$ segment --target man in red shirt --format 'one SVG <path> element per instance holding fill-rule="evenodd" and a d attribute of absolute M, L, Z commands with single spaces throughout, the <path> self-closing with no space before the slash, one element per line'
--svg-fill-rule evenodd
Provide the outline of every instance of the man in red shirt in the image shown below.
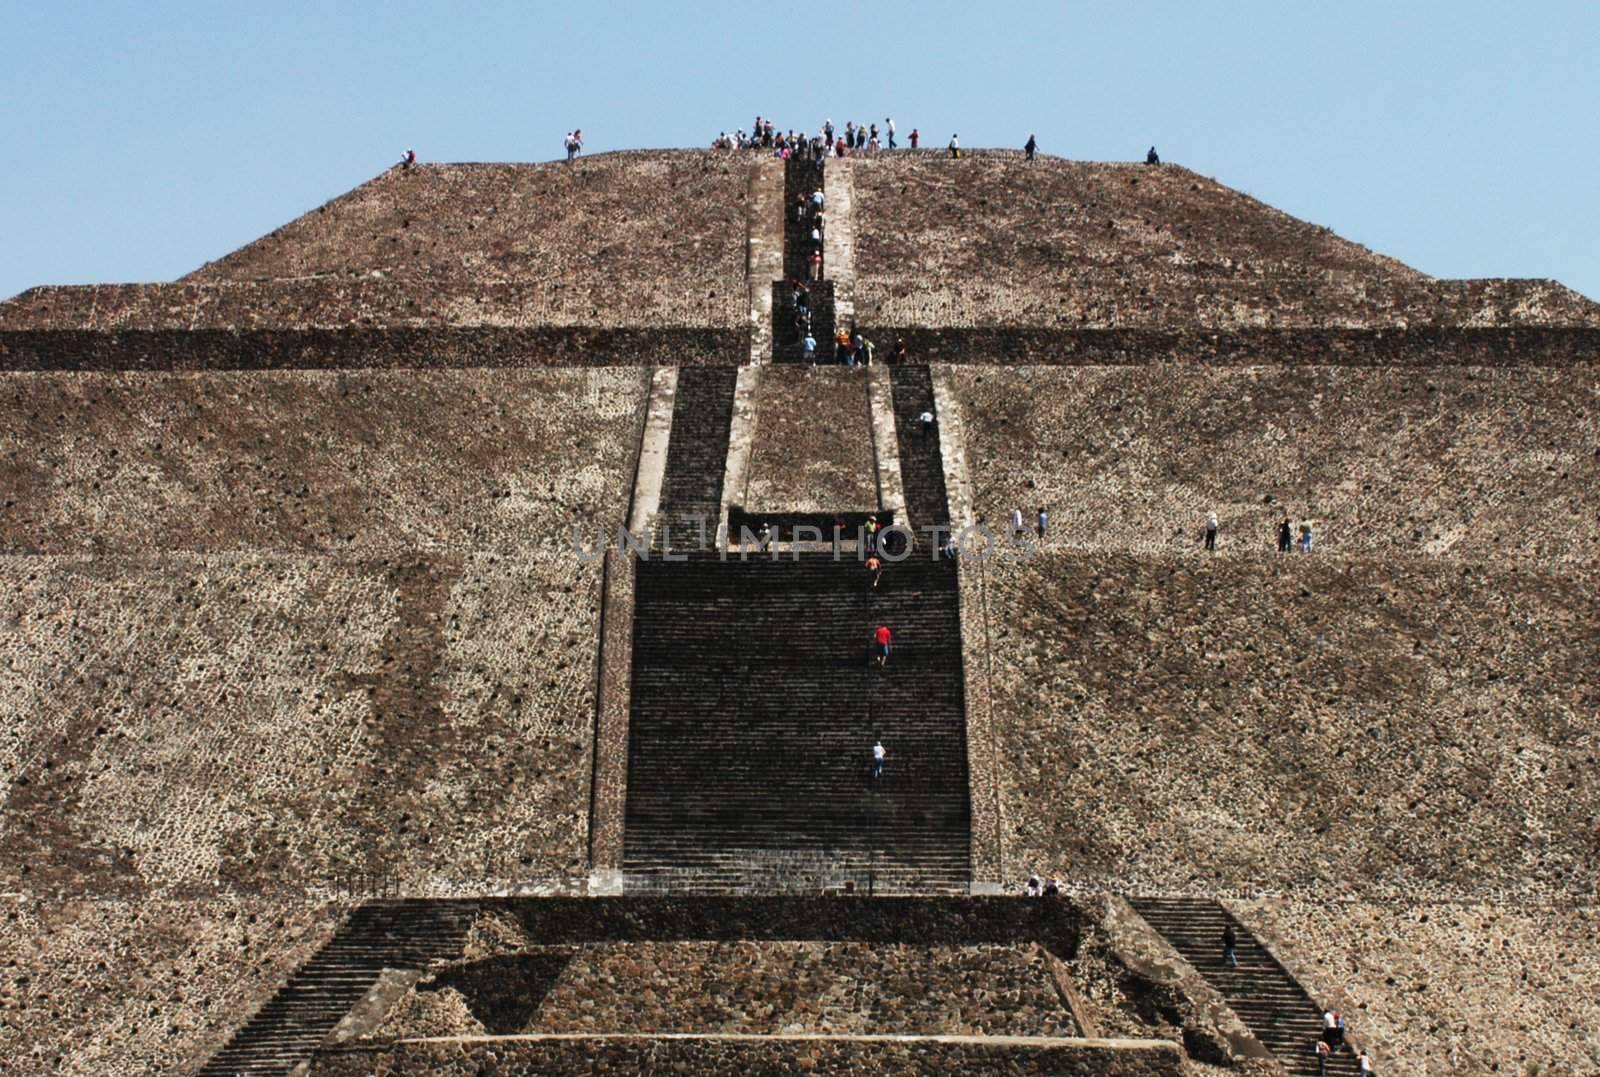
<path fill-rule="evenodd" d="M 885 666 L 891 649 L 892 631 L 885 625 L 879 625 L 875 632 L 875 641 L 877 653 L 876 663 L 881 667 Z"/>

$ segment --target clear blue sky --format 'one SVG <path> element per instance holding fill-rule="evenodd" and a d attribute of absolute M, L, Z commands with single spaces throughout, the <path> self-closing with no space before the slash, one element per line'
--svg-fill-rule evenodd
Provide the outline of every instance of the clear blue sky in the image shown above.
<path fill-rule="evenodd" d="M 1001 3 L 944 2 L 652 3 L 209 3 L 0 0 L 6 62 L 0 66 L 0 298 L 34 284 L 169 280 L 275 227 L 385 169 L 408 144 L 425 160 L 541 160 L 558 156 L 563 132 L 581 125 L 590 149 L 700 145 L 762 113 L 795 128 L 889 115 L 939 141 L 958 131 L 965 146 L 1019 145 L 1033 129 L 1046 151 L 1080 159 L 1134 159 L 1154 142 L 1164 156 L 1438 276 L 1550 276 L 1600 298 L 1600 258 L 1592 235 L 1600 213 L 1600 145 L 1594 124 L 1600 93 L 1600 3 L 1461 2 Z"/>

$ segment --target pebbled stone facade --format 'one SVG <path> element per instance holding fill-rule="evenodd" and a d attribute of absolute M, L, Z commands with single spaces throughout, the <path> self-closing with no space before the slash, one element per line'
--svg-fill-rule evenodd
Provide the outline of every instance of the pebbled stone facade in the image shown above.
<path fill-rule="evenodd" d="M 1600 366 L 1428 369 L 1305 367 L 948 367 L 940 372 L 961 410 L 977 515 L 998 528 L 1019 507 L 1030 524 L 1038 506 L 1050 511 L 1050 549 L 1204 556 L 1201 540 L 1207 512 L 1218 514 L 1218 555 L 1272 552 L 1280 519 L 1312 520 L 1317 551 L 1338 555 L 1586 565 L 1600 541 L 1600 429 Z"/>

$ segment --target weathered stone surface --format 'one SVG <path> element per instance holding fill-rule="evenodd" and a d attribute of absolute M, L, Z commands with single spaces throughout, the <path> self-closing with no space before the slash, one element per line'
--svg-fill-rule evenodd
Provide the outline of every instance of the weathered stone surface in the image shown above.
<path fill-rule="evenodd" d="M 986 945 L 947 947 L 865 943 L 645 942 L 575 947 L 537 947 L 509 959 L 496 955 L 433 972 L 372 1036 L 377 1039 L 445 1035 L 636 1032 L 1029 1035 L 1068 1036 L 1078 1034 L 1049 977 L 1045 955 L 1035 946 Z M 527 1008 L 508 1025 L 500 1000 L 525 999 Z M 449 1028 L 442 1020 L 445 1012 L 483 1015 Z M 434 996 L 461 998 L 463 1006 Z"/>
<path fill-rule="evenodd" d="M 1303 984 L 1345 1014 L 1354 1040 L 1372 1053 L 1382 1072 L 1429 1075 L 1600 1073 L 1600 1000 L 1592 988 L 1600 971 L 1600 909 L 1593 905 L 1523 905 L 1490 901 L 1461 903 L 1363 902 L 1269 899 L 1226 903 L 1260 936 L 1264 936 Z"/>
<path fill-rule="evenodd" d="M 475 1075 L 490 1073 L 759 1073 L 764 1074 L 953 1073 L 998 1072 L 1018 1076 L 1118 1074 L 1122 1077 L 1174 1077 L 1185 1072 L 1181 1051 L 1172 1043 L 1086 1040 L 1035 1040 L 1007 1037 L 941 1038 L 703 1037 L 626 1036 L 504 1039 L 422 1042 L 324 1051 L 310 1070 L 317 1077 L 340 1077 L 384 1073 Z"/>
<path fill-rule="evenodd" d="M 748 316 L 745 276 L 749 169 L 746 162 L 690 151 L 642 151 L 599 155 L 568 164 L 437 164 L 387 172 L 191 275 L 190 281 L 209 281 L 381 275 L 399 278 L 484 282 L 530 280 L 593 311 L 594 324 L 651 324 L 653 318 L 703 311 L 705 325 L 743 326 Z"/>
<path fill-rule="evenodd" d="M 1600 367 L 1409 370 L 1314 367 L 1219 369 L 1165 367 L 975 368 L 962 366 L 940 371 L 960 407 L 977 514 L 997 529 L 1019 507 L 1030 525 L 1039 506 L 1051 512 L 1050 547 L 1200 554 L 1206 512 L 1219 516 L 1219 554 L 1273 550 L 1278 520 L 1313 521 L 1317 551 L 1350 555 L 1447 555 L 1453 558 L 1588 562 L 1600 540 L 1600 485 L 1586 480 L 1600 463 Z"/>
<path fill-rule="evenodd" d="M 646 372 L 633 368 L 587 371 L 429 371 L 161 374 L 18 374 L 0 382 L 0 549 L 14 553 L 95 553 L 112 551 L 268 549 L 388 554 L 411 550 L 550 550 L 572 555 L 572 527 L 613 531 L 625 521 L 647 384 Z"/>
<path fill-rule="evenodd" d="M 762 367 L 757 388 L 754 445 L 745 508 L 752 512 L 823 512 L 876 511 L 879 507 L 866 371 L 836 368 L 775 367 Z"/>
<path fill-rule="evenodd" d="M 1600 323 L 1600 307 L 1553 282 L 1439 282 L 1180 167 L 1074 162 L 1048 158 L 1028 163 L 1017 154 L 987 153 L 955 161 L 936 155 L 897 155 L 854 162 L 856 257 L 856 317 L 870 326 L 1029 326 L 1066 328 L 1169 325 L 1211 327 L 1354 325 Z"/>
<path fill-rule="evenodd" d="M 489 889 L 584 871 L 599 571 L 572 558 L 538 559 L 489 554 L 421 555 L 365 560 L 264 553 L 0 558 L 0 714 L 0 888 L 33 893 L 137 894 L 152 889 L 228 886 L 251 891 L 346 886 L 353 871 L 417 892 Z"/>
<path fill-rule="evenodd" d="M 74 900 L 44 903 L 14 897 L 0 898 L 0 1050 L 9 1072 L 83 1074 L 190 1072 L 214 1052 L 282 981 L 332 935 L 342 909 L 336 906 L 302 900 L 278 902 L 215 895 L 179 901 Z"/>
<path fill-rule="evenodd" d="M 1600 689 L 1592 674 L 1600 617 L 1593 572 L 1396 560 L 1380 563 L 1319 556 L 1191 557 L 1050 553 L 1011 566 L 990 564 L 988 605 L 1007 860 L 1019 877 L 1031 869 L 1100 890 L 1213 892 L 1251 887 L 1308 894 L 1593 899 L 1600 789 L 1593 774 Z"/>

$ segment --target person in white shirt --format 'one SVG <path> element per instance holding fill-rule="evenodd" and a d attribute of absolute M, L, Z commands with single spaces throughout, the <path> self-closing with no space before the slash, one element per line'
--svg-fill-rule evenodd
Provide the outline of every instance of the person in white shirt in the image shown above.
<path fill-rule="evenodd" d="M 1011 537 L 1013 541 L 1018 541 L 1023 530 L 1023 518 L 1019 507 L 1013 510 L 1011 516 L 1010 525 Z"/>
<path fill-rule="evenodd" d="M 1045 539 L 1048 526 L 1048 514 L 1044 508 L 1040 507 L 1037 513 L 1036 526 L 1038 537 L 1041 542 Z"/>
<path fill-rule="evenodd" d="M 880 741 L 876 742 L 872 751 L 873 760 L 872 777 L 875 780 L 880 779 L 882 776 L 886 755 L 886 751 Z"/>
<path fill-rule="evenodd" d="M 896 148 L 895 133 L 895 124 L 892 118 L 886 117 L 885 122 L 885 126 L 888 148 L 892 150 Z"/>
<path fill-rule="evenodd" d="M 1205 522 L 1205 536 L 1204 540 L 1205 550 L 1214 551 L 1218 525 L 1218 519 L 1215 512 L 1208 512 Z"/>
<path fill-rule="evenodd" d="M 934 416 L 932 412 L 928 410 L 924 410 L 919 417 L 921 433 L 924 438 L 931 432 L 934 422 Z"/>
<path fill-rule="evenodd" d="M 961 156 L 958 135 L 953 134 L 948 146 L 951 158 L 958 158 Z"/>

